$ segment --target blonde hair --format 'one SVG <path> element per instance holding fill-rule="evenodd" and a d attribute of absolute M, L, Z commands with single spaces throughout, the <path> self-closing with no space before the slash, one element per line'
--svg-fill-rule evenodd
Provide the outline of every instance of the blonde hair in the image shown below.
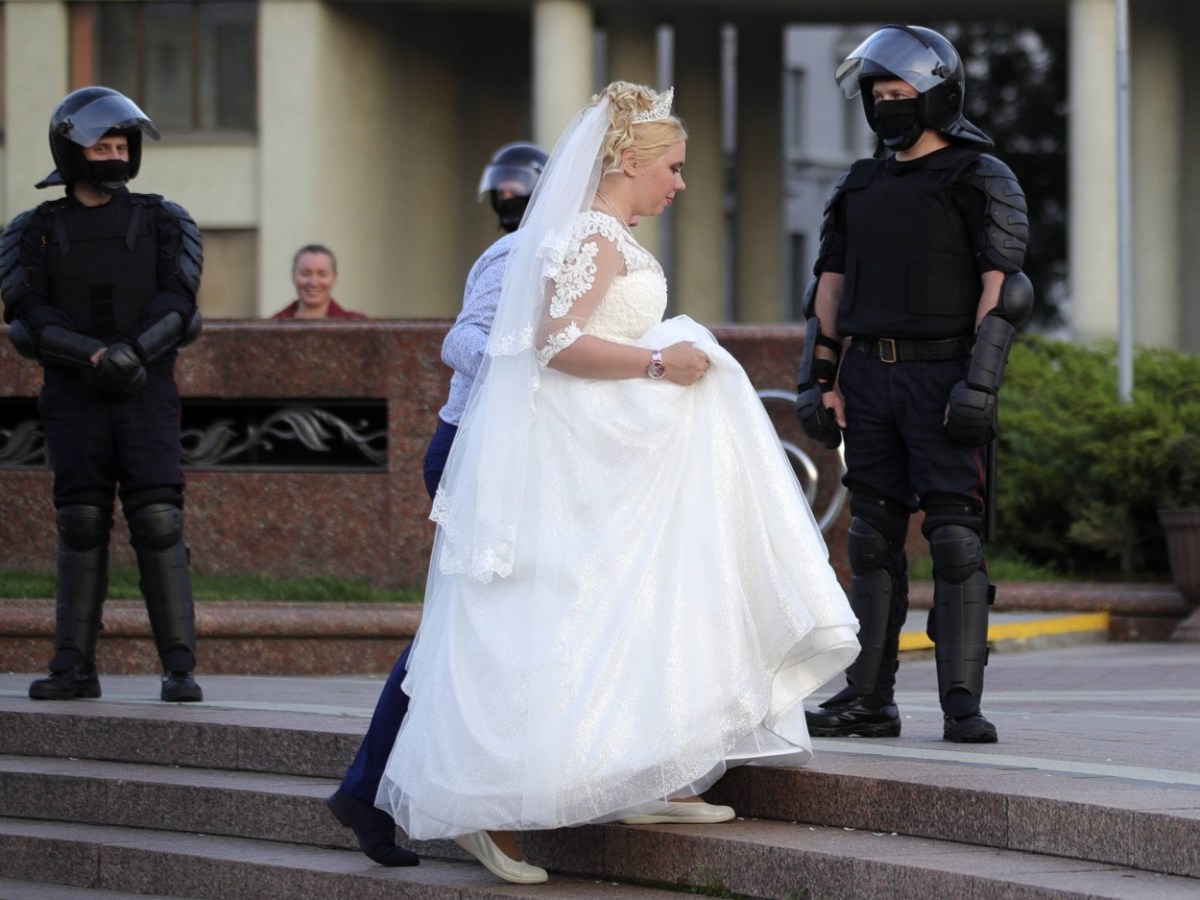
<path fill-rule="evenodd" d="M 673 114 L 666 118 L 649 122 L 633 123 L 634 118 L 652 107 L 658 95 L 650 87 L 616 80 L 593 98 L 593 105 L 608 99 L 610 126 L 601 148 L 601 174 L 605 175 L 621 171 L 624 150 L 633 149 L 638 162 L 652 162 L 664 154 L 671 146 L 688 137 L 683 121 Z"/>

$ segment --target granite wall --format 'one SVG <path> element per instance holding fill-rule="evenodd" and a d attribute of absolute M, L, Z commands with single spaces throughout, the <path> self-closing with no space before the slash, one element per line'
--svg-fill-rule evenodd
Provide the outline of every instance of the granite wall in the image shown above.
<path fill-rule="evenodd" d="M 427 518 L 429 502 L 421 477 L 421 461 L 450 380 L 439 354 L 447 321 L 296 322 L 224 321 L 209 323 L 199 341 L 182 351 L 176 372 L 184 403 L 187 539 L 196 571 L 294 576 L 337 575 L 391 587 L 423 585 L 433 529 Z M 40 368 L 0 339 L 0 500 L 6 513 L 0 520 L 0 570 L 53 571 L 56 541 L 50 477 L 37 432 L 34 401 L 40 386 Z M 718 338 L 742 362 L 755 386 L 764 391 L 792 392 L 803 332 L 800 326 L 728 326 L 713 328 Z M 839 463 L 836 455 L 808 441 L 796 424 L 790 400 L 769 397 L 764 401 L 783 439 L 808 453 L 820 472 L 814 509 L 820 516 L 833 498 Z M 846 511 L 842 510 L 827 535 L 833 560 L 843 569 Z M 115 564 L 134 565 L 122 516 L 117 516 L 113 545 Z"/>

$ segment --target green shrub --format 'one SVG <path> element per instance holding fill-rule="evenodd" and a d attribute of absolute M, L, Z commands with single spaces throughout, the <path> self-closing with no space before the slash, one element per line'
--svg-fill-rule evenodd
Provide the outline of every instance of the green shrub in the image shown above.
<path fill-rule="evenodd" d="M 1135 354 L 1133 397 L 1127 404 L 1119 401 L 1115 346 L 1108 344 L 1081 346 L 1034 336 L 1022 336 L 1013 348 L 1000 401 L 999 477 L 995 552 L 1049 565 L 1069 575 L 1166 575 L 1168 566 L 1157 507 L 1200 505 L 1200 358 L 1162 349 L 1142 349 Z"/>

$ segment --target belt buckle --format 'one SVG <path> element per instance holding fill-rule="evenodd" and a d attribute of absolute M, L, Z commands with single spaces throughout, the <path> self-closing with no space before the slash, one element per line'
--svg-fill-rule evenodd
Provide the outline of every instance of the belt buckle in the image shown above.
<path fill-rule="evenodd" d="M 879 357 L 882 362 L 891 364 L 899 361 L 896 343 L 896 340 L 891 338 L 878 338 L 879 350 Z"/>

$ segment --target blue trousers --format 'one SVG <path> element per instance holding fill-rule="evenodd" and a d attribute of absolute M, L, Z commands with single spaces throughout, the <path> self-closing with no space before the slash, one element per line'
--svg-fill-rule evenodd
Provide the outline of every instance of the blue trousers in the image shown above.
<path fill-rule="evenodd" d="M 401 688 L 406 672 L 411 645 L 398 658 L 384 685 L 368 728 L 355 759 L 343 777 L 340 788 L 347 793 L 373 805 L 384 770 L 409 705 L 409 698 Z M 432 500 L 458 427 L 439 420 L 439 425 L 428 447 L 424 461 L 424 477 L 427 490 Z"/>

